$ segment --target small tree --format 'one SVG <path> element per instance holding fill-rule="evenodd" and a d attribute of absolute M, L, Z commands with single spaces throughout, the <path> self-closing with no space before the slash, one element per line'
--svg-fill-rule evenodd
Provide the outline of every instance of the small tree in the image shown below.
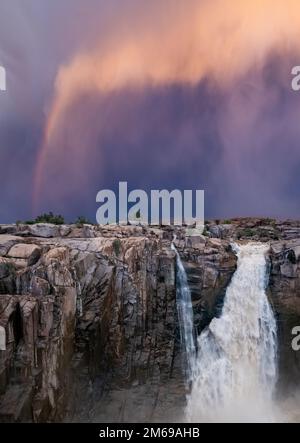
<path fill-rule="evenodd" d="M 65 223 L 64 218 L 63 216 L 59 215 L 54 215 L 53 212 L 48 212 L 50 213 L 45 213 L 40 215 L 35 218 L 37 219 L 29 220 L 25 221 L 24 223 L 29 225 L 43 223 L 48 223 L 57 225 L 61 225 Z"/>
<path fill-rule="evenodd" d="M 49 223 L 59 225 L 64 224 L 64 220 L 63 216 L 59 215 L 54 215 L 53 212 L 50 211 L 49 213 L 45 213 L 39 216 L 35 219 L 35 223 Z"/>
<path fill-rule="evenodd" d="M 81 226 L 85 224 L 92 224 L 86 217 L 82 216 L 78 216 L 75 222 L 75 223 L 77 226 Z"/>

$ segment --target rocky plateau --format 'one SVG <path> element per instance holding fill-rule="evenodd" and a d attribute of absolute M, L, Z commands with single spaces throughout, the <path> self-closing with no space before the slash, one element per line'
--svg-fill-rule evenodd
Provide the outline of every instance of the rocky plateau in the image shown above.
<path fill-rule="evenodd" d="M 270 243 L 268 258 L 270 270 L 268 295 L 277 318 L 279 341 L 279 368 L 278 395 L 297 389 L 300 381 L 300 352 L 292 350 L 292 328 L 300 324 L 300 222 L 250 218 L 207 222 L 203 235 L 187 236 L 185 227 L 159 226 L 112 226 L 36 224 L 0 225 L 0 422 L 107 421 L 145 421 L 176 420 L 185 401 L 184 366 L 180 343 L 176 303 L 176 258 L 171 246 L 173 239 L 185 267 L 193 301 L 195 334 L 199 334 L 221 310 L 226 289 L 236 268 L 236 257 L 231 247 L 232 242 L 258 241 Z"/>

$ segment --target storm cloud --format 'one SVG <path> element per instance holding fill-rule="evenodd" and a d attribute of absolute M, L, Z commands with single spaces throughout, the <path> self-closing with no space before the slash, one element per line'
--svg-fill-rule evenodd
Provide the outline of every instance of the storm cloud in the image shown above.
<path fill-rule="evenodd" d="M 94 220 L 96 211 L 95 195 L 102 188 L 116 189 L 119 181 L 127 180 L 130 188 L 155 189 L 159 188 L 204 189 L 206 193 L 206 217 L 223 217 L 253 215 L 299 217 L 300 179 L 298 174 L 300 129 L 299 125 L 300 95 L 291 90 L 291 68 L 300 61 L 300 6 L 298 1 L 244 0 L 137 1 L 55 0 L 47 3 L 34 0 L 3 0 L 0 7 L 0 65 L 6 66 L 8 91 L 0 96 L 0 150 L 1 222 L 27 218 L 42 211 L 60 212 L 70 219 L 82 214 Z"/>

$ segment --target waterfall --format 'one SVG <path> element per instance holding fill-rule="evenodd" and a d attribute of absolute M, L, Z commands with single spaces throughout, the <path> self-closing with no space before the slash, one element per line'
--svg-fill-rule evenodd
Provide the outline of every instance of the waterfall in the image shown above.
<path fill-rule="evenodd" d="M 184 351 L 186 362 L 186 378 L 189 382 L 192 378 L 193 368 L 195 364 L 196 351 L 195 347 L 193 329 L 193 312 L 191 294 L 188 284 L 187 277 L 185 270 L 178 252 L 174 244 L 172 242 L 171 248 L 176 252 L 176 266 L 177 270 L 176 275 L 176 298 L 181 340 L 181 346 Z"/>
<path fill-rule="evenodd" d="M 199 336 L 197 342 L 197 355 L 193 365 L 191 391 L 188 396 L 185 414 L 187 420 L 196 422 L 203 421 L 275 421 L 272 399 L 276 381 L 276 369 L 277 339 L 276 322 L 265 292 L 268 276 L 266 259 L 267 245 L 250 243 L 245 245 L 233 245 L 238 258 L 237 269 L 226 292 L 221 318 L 213 318 L 210 324 Z M 195 355 L 195 350 L 192 344 L 192 312 L 180 306 L 181 314 L 183 321 L 184 342 L 187 354 L 190 350 L 193 359 Z M 186 276 L 180 270 L 180 260 L 177 255 L 181 293 L 182 298 L 188 297 L 188 291 L 186 287 Z M 185 316 L 190 316 L 188 321 Z"/>

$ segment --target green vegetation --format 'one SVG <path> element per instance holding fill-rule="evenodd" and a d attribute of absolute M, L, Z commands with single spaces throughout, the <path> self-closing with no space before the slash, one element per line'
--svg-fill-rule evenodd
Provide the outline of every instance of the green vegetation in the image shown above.
<path fill-rule="evenodd" d="M 47 213 L 49 214 L 45 213 L 37 217 L 35 221 L 37 223 L 50 223 L 58 225 L 64 224 L 64 217 L 60 215 L 55 215 L 51 212 Z"/>
<path fill-rule="evenodd" d="M 209 237 L 209 233 L 208 226 L 204 226 L 204 231 L 203 229 L 202 235 L 205 236 Z"/>
<path fill-rule="evenodd" d="M 121 247 L 121 243 L 119 239 L 115 239 L 113 242 L 113 248 L 116 255 L 117 257 L 120 253 Z"/>
<path fill-rule="evenodd" d="M 78 227 L 82 227 L 85 224 L 90 224 L 90 225 L 92 224 L 86 217 L 82 216 L 78 216 L 75 222 L 75 223 Z"/>
<path fill-rule="evenodd" d="M 256 239 L 263 241 L 270 240 L 268 239 L 277 240 L 280 238 L 279 233 L 277 230 L 264 229 L 263 227 L 257 227 L 255 228 L 249 228 L 239 229 L 237 233 L 237 237 L 238 239 L 245 238 L 251 238 L 256 237 Z"/>
<path fill-rule="evenodd" d="M 263 224 L 270 225 L 276 225 L 276 220 L 272 218 L 266 218 L 262 220 Z"/>
<path fill-rule="evenodd" d="M 253 237 L 256 233 L 256 231 L 250 228 L 243 228 L 245 229 L 240 229 L 237 234 L 237 238 L 239 239 L 244 237 L 249 238 Z"/>
<path fill-rule="evenodd" d="M 61 225 L 66 223 L 64 218 L 62 215 L 58 215 L 52 214 L 54 213 L 50 211 L 49 213 L 44 213 L 36 217 L 35 219 L 23 221 L 19 220 L 16 221 L 16 225 L 24 224 L 31 225 L 35 224 L 46 223 L 58 225 Z M 93 223 L 88 219 L 84 216 L 78 216 L 74 223 L 75 224 L 79 227 L 81 227 L 85 224 L 87 224 L 92 225 Z"/>
<path fill-rule="evenodd" d="M 48 223 L 57 225 L 61 225 L 65 223 L 64 218 L 60 215 L 54 215 L 53 212 L 50 211 L 49 213 L 46 213 L 39 215 L 36 219 L 30 220 L 25 221 L 24 224 L 32 225 L 35 224 L 44 223 Z M 19 224 L 22 222 L 18 221 L 17 220 L 17 224 Z"/>

